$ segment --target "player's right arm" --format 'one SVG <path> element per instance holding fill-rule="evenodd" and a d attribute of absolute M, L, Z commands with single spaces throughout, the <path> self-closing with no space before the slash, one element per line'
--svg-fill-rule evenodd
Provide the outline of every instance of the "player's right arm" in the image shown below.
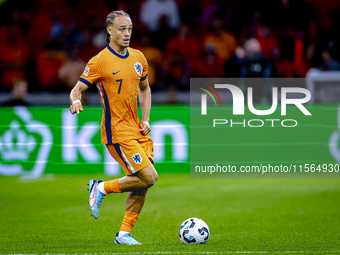
<path fill-rule="evenodd" d="M 80 81 L 78 81 L 74 88 L 72 90 L 70 94 L 70 100 L 71 102 L 70 111 L 72 114 L 76 113 L 78 114 L 83 111 L 83 107 L 81 101 L 82 94 L 88 89 L 88 85 Z"/>
<path fill-rule="evenodd" d="M 97 81 L 101 79 L 101 74 L 99 70 L 100 63 L 99 60 L 99 54 L 98 54 L 90 60 L 86 66 L 84 71 L 82 75 L 80 77 L 77 83 L 70 93 L 70 98 L 71 102 L 70 111 L 72 114 L 76 113 L 78 114 L 83 111 L 83 109 L 81 101 L 82 94 L 87 90 L 90 85 Z"/>

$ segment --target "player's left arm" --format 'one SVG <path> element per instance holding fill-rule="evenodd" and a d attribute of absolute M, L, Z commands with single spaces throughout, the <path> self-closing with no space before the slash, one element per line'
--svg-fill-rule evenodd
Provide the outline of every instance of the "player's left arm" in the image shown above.
<path fill-rule="evenodd" d="M 151 91 L 148 80 L 147 76 L 146 75 L 145 79 L 140 81 L 139 88 L 139 100 L 142 112 L 142 119 L 139 125 L 140 129 L 140 131 L 143 135 L 147 135 L 151 130 L 149 123 L 149 119 L 151 106 Z"/>

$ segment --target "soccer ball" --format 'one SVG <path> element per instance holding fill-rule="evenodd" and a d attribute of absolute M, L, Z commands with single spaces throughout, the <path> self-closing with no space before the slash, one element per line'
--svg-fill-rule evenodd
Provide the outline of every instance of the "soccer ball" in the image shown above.
<path fill-rule="evenodd" d="M 206 243 L 210 235 L 210 233 L 208 225 L 202 220 L 198 218 L 189 218 L 182 223 L 179 230 L 179 237 L 180 239 L 183 244 L 202 244 Z"/>

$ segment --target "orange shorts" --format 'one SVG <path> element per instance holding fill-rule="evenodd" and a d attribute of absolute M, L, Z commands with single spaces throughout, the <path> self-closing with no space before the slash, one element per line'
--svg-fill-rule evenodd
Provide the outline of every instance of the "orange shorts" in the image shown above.
<path fill-rule="evenodd" d="M 153 164 L 154 162 L 153 142 L 149 135 L 142 137 L 138 139 L 134 139 L 115 144 L 106 144 L 107 149 L 111 155 L 120 165 L 126 174 L 127 175 L 133 174 L 139 171 L 151 163 Z"/>

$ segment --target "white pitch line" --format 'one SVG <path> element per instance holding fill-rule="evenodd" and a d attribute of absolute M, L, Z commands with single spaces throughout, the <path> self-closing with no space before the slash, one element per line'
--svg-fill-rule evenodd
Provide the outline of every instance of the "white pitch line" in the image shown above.
<path fill-rule="evenodd" d="M 199 252 L 201 251 L 196 251 L 192 252 L 186 251 L 181 252 L 175 251 L 169 251 L 147 252 L 142 252 L 120 253 L 101 253 L 99 254 L 116 255 L 124 255 L 133 254 L 137 255 L 150 254 L 267 254 L 267 253 L 271 254 L 275 253 L 276 254 L 285 254 L 306 253 L 340 253 L 340 249 L 339 251 L 233 251 L 211 252 L 207 251 Z M 72 255 L 95 255 L 99 253 L 97 253 L 75 253 Z M 63 255 L 68 253 L 47 253 L 45 254 L 41 254 L 44 255 Z M 39 255 L 37 254 L 25 254 L 22 253 L 18 254 L 9 254 L 12 255 Z"/>
<path fill-rule="evenodd" d="M 233 251 L 212 252 L 206 251 L 201 252 L 199 251 L 191 252 L 185 251 L 181 252 L 173 251 L 175 252 L 167 251 L 160 251 L 156 252 L 142 252 L 122 253 L 105 253 L 103 254 L 114 255 L 120 255 L 135 254 L 139 255 L 148 254 L 266 254 L 268 253 L 273 254 L 271 253 L 280 254 L 284 254 L 305 253 L 340 253 L 340 251 Z M 84 254 L 87 255 L 94 255 L 95 253 L 93 254 Z"/>

